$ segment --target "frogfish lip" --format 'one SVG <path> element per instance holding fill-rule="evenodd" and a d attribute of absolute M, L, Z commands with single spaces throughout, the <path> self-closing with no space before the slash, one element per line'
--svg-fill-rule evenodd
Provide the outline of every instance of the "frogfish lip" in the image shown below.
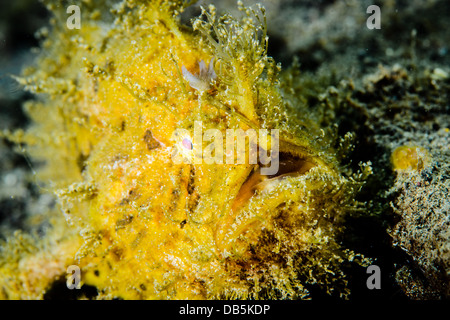
<path fill-rule="evenodd" d="M 247 180 L 243 183 L 232 205 L 232 209 L 235 213 L 241 208 L 255 195 L 257 191 L 266 191 L 273 188 L 287 177 L 293 177 L 305 174 L 311 169 L 317 165 L 310 160 L 295 156 L 289 153 L 281 152 L 279 155 L 279 169 L 277 173 L 273 175 L 261 175 L 260 170 L 256 170 L 248 176 Z"/>

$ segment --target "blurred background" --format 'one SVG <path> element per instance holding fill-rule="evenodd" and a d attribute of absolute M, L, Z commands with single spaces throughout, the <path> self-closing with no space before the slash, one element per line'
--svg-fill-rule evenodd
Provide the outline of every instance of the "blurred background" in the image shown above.
<path fill-rule="evenodd" d="M 0 1 L 0 131 L 24 128 L 28 125 L 28 119 L 21 108 L 24 101 L 34 98 L 31 94 L 26 92 L 12 79 L 10 75 L 20 75 L 21 71 L 24 66 L 33 62 L 39 42 L 35 35 L 38 30 L 47 25 L 50 14 L 40 2 L 35 0 L 20 0 L 16 1 Z M 25 221 L 31 215 L 45 212 L 47 207 L 52 205 L 53 199 L 48 195 L 40 195 L 36 187 L 29 176 L 31 171 L 27 161 L 18 148 L 3 138 L 0 138 L 0 239 L 4 239 L 16 229 L 27 229 Z"/>

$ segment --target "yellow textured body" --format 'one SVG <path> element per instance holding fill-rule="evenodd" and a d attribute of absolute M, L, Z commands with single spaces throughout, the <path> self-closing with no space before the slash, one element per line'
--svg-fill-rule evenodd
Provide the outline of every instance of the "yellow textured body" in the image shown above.
<path fill-rule="evenodd" d="M 59 275 L 63 277 L 68 264 L 81 266 L 82 283 L 97 287 L 100 298 L 149 299 L 284 298 L 308 298 L 307 285 L 317 284 L 330 292 L 338 291 L 343 297 L 348 293 L 340 264 L 355 257 L 354 253 L 339 246 L 334 237 L 343 230 L 343 217 L 357 206 L 353 196 L 359 189 L 364 175 L 352 176 L 343 172 L 327 131 L 321 130 L 318 116 L 305 113 L 295 95 L 283 94 L 283 84 L 277 74 L 278 68 L 266 54 L 266 39 L 257 35 L 265 31 L 262 12 L 245 9 L 247 20 L 219 20 L 211 7 L 206 22 L 199 19 L 193 26 L 203 34 L 179 26 L 176 13 L 182 6 L 165 2 L 138 3 L 130 1 L 114 7 L 116 23 L 98 13 L 105 7 L 82 8 L 83 17 L 81 30 L 64 30 L 64 15 L 55 8 L 56 21 L 35 68 L 27 71 L 21 81 L 33 92 L 44 92 L 41 102 L 30 103 L 27 108 L 35 123 L 26 133 L 18 132 L 9 136 L 11 140 L 27 143 L 32 158 L 46 160 L 46 165 L 38 171 L 40 181 L 52 181 L 50 188 L 56 192 L 68 226 L 57 224 L 45 237 L 56 240 L 38 250 L 51 253 L 63 246 L 70 247 L 60 253 Z M 225 133 L 225 129 L 280 129 L 280 173 L 270 177 L 259 176 L 259 164 L 175 164 L 172 158 L 181 138 L 174 136 L 175 129 L 184 128 L 193 134 L 194 121 L 201 121 L 204 130 L 213 128 Z M 199 92 L 180 73 L 183 66 L 193 74 L 198 73 L 198 62 L 212 60 L 217 77 L 210 90 Z M 3 297 L 26 297 L 11 282 L 17 281 L 7 260 L 3 266 Z M 43 277 L 34 296 L 39 299 L 55 278 L 55 274 Z M 60 234 L 65 227 L 68 231 L 64 238 Z"/>

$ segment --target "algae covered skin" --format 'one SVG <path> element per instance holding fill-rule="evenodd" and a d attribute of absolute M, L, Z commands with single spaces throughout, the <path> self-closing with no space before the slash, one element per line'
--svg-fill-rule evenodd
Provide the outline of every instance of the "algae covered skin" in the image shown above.
<path fill-rule="evenodd" d="M 295 66 L 280 73 L 280 67 L 268 55 L 264 8 L 241 8 L 242 18 L 228 16 L 217 17 L 213 6 L 203 10 L 201 17 L 193 21 L 192 28 L 179 24 L 179 15 L 185 4 L 168 1 L 82 2 L 81 29 L 67 30 L 65 7 L 48 4 L 55 17 L 36 63 L 18 80 L 38 96 L 38 100 L 26 104 L 26 110 L 35 122 L 26 132 L 19 131 L 8 135 L 11 140 L 25 144 L 32 158 L 46 162 L 37 172 L 40 183 L 57 195 L 67 225 L 56 222 L 35 251 L 22 250 L 0 264 L 3 297 L 41 297 L 58 275 L 57 271 L 42 277 L 32 290 L 12 284 L 34 276 L 29 268 L 13 270 L 12 260 L 30 261 L 37 252 L 52 261 L 57 259 L 60 278 L 69 264 L 80 266 L 82 284 L 96 286 L 100 298 L 144 299 L 308 298 L 310 285 L 318 286 L 328 293 L 346 297 L 349 293 L 341 266 L 353 260 L 363 264 L 368 261 L 340 245 L 336 239 L 344 230 L 344 217 L 359 207 L 354 199 L 371 167 L 363 166 L 362 172 L 353 174 L 339 164 L 351 135 L 340 138 L 335 135 L 327 111 L 310 109 L 292 85 L 299 76 Z M 270 163 L 237 163 L 196 161 L 208 153 L 217 160 L 225 158 L 215 143 L 225 144 L 229 129 L 262 132 L 256 140 L 246 139 L 245 150 L 251 150 L 252 144 L 266 150 L 278 144 L 279 152 L 269 157 Z M 269 175 L 261 175 L 261 170 L 277 162 L 278 171 Z M 280 134 L 277 142 L 270 134 L 274 129 Z M 198 129 L 215 134 L 198 136 Z"/>

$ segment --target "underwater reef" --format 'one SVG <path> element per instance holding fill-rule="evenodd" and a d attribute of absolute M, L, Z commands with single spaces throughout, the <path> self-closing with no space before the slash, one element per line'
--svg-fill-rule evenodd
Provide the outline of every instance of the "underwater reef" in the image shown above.
<path fill-rule="evenodd" d="M 379 31 L 366 28 L 368 1 L 264 1 L 199 3 L 182 1 L 105 1 L 66 2 L 42 1 L 49 13 L 49 23 L 38 31 L 39 46 L 32 62 L 25 63 L 22 71 L 11 76 L 22 91 L 32 93 L 23 97 L 23 118 L 29 119 L 27 124 L 2 125 L 2 184 L 0 190 L 0 299 L 54 299 L 62 291 L 67 299 L 352 299 L 368 297 L 407 299 L 448 299 L 450 292 L 449 174 L 450 137 L 448 26 L 444 13 L 450 13 L 450 6 L 443 1 L 381 1 L 382 27 Z M 368 290 L 366 268 L 372 264 L 380 266 L 383 276 L 381 290 Z M 68 28 L 68 5 L 79 5 L 81 28 Z M 80 268 L 81 290 L 68 290 L 69 266 Z M 1 103 L 11 112 L 6 98 Z M 23 203 L 8 196 L 13 192 Z M 433 15 L 435 24 L 426 23 Z"/>

